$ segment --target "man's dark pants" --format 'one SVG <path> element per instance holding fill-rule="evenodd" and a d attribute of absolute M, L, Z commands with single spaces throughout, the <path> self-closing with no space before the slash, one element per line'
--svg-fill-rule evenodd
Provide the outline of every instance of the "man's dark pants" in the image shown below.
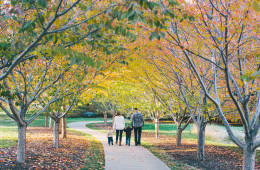
<path fill-rule="evenodd" d="M 135 145 L 140 145 L 141 143 L 141 137 L 142 127 L 134 127 L 135 141 Z"/>

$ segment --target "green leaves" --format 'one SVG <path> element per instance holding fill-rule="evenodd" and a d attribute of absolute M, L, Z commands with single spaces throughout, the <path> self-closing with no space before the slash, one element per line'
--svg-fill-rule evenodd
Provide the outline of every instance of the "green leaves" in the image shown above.
<path fill-rule="evenodd" d="M 159 40 L 160 40 L 160 35 L 156 32 L 152 32 L 149 38 L 151 41 L 154 37 L 155 38 Z"/>
<path fill-rule="evenodd" d="M 48 4 L 48 1 L 46 0 L 39 0 L 37 1 L 40 6 L 44 8 L 47 8 Z"/>
<path fill-rule="evenodd" d="M 244 75 L 241 76 L 241 78 L 246 80 L 247 82 L 251 80 L 255 80 L 256 78 L 260 77 L 260 70 L 254 72 L 253 73 L 249 72 Z"/>
<path fill-rule="evenodd" d="M 177 1 L 169 0 L 169 4 L 172 6 L 178 5 L 178 2 Z"/>
<path fill-rule="evenodd" d="M 252 4 L 252 8 L 257 12 L 260 12 L 259 2 L 256 0 L 254 0 Z"/>
<path fill-rule="evenodd" d="M 22 27 L 20 31 L 22 32 L 28 29 L 34 22 L 30 21 L 29 21 L 25 23 L 23 27 Z"/>

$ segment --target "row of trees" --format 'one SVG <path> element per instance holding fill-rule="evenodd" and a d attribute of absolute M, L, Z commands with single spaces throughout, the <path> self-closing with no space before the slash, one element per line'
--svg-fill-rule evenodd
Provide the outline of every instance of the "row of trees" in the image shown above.
<path fill-rule="evenodd" d="M 229 1 L 199 1 L 179 3 L 173 0 L 153 2 L 147 0 L 123 1 L 85 1 L 77 0 L 73 1 L 61 0 L 54 1 L 40 0 L 35 1 L 29 0 L 14 0 L 9 3 L 1 3 L 0 13 L 1 17 L 0 22 L 1 33 L 0 52 L 1 87 L 0 107 L 13 119 L 17 122 L 19 135 L 17 161 L 24 162 L 25 156 L 26 127 L 41 114 L 46 110 L 55 122 L 54 135 L 58 138 L 57 129 L 60 120 L 77 102 L 77 97 L 82 93 L 81 97 L 86 101 L 94 103 L 105 115 L 109 109 L 113 114 L 118 109 L 130 114 L 133 107 L 138 107 L 145 112 L 156 124 L 156 137 L 159 137 L 159 119 L 165 116 L 166 112 L 170 114 L 178 127 L 177 144 L 181 146 L 181 134 L 192 119 L 198 129 L 198 160 L 204 160 L 205 130 L 207 123 L 219 115 L 224 124 L 232 141 L 244 151 L 244 169 L 254 169 L 256 148 L 260 146 L 260 141 L 257 135 L 260 126 L 259 61 L 259 22 L 257 16 L 260 8 L 255 0 L 251 3 L 238 0 L 234 3 Z M 245 136 L 244 140 L 238 139 L 233 133 L 227 118 L 231 114 L 238 115 L 243 124 Z M 26 116 L 27 112 L 38 107 L 33 117 Z M 53 146 L 57 147 L 59 143 L 55 142 Z"/>
<path fill-rule="evenodd" d="M 175 122 L 178 126 L 177 145 L 181 145 L 181 133 L 192 119 L 198 130 L 198 146 L 197 157 L 201 162 L 205 157 L 204 149 L 205 147 L 205 131 L 207 124 L 216 118 L 220 117 L 227 131 L 230 138 L 244 153 L 243 164 L 243 169 L 254 169 L 256 149 L 260 146 L 260 142 L 258 133 L 260 125 L 260 121 L 259 117 L 260 111 L 259 74 L 260 76 L 259 53 L 259 18 L 257 17 L 259 13 L 259 5 L 255 2 L 236 1 L 236 3 L 229 1 L 210 1 L 195 1 L 191 3 L 184 3 L 175 17 L 167 21 L 164 29 L 165 36 L 156 36 L 148 31 L 152 28 L 150 27 L 139 26 L 139 38 L 131 48 L 138 48 L 138 50 L 131 55 L 124 68 L 125 72 L 122 76 L 121 83 L 133 85 L 134 89 L 124 89 L 131 94 L 120 91 L 115 95 L 117 99 L 125 99 L 122 101 L 114 101 L 115 105 L 123 106 L 126 109 L 131 110 L 133 106 L 139 107 L 146 115 L 154 120 L 156 125 L 159 121 L 160 117 L 163 117 L 166 112 L 170 114 Z M 227 119 L 231 117 L 241 121 L 244 129 L 244 139 L 238 138 L 233 132 L 230 124 Z M 168 7 L 168 3 L 164 1 L 160 1 L 161 5 L 159 9 L 164 10 Z M 159 40 L 148 41 L 154 38 L 161 39 Z M 158 128 L 156 132 L 156 138 L 157 136 Z"/>
<path fill-rule="evenodd" d="M 143 13 L 134 9 L 137 5 L 141 6 L 145 5 L 147 9 L 153 9 L 156 3 L 145 0 L 139 1 L 114 1 L 106 0 L 102 1 L 62 0 L 55 0 L 51 1 L 45 0 L 9 0 L 0 2 L 0 30 L 1 34 L 0 45 L 0 78 L 1 82 L 0 87 L 0 106 L 6 113 L 11 118 L 17 123 L 18 129 L 18 146 L 17 161 L 22 163 L 25 161 L 26 129 L 31 122 L 44 112 L 48 112 L 50 117 L 55 121 L 54 132 L 54 147 L 58 147 L 58 137 L 57 132 L 59 124 L 61 118 L 66 115 L 77 102 L 78 96 L 89 87 L 94 78 L 100 74 L 107 68 L 111 66 L 115 61 L 120 60 L 121 56 L 112 54 L 125 50 L 121 41 L 124 37 L 128 37 L 126 41 L 134 41 L 135 37 L 131 32 L 131 27 L 128 23 L 132 24 L 138 21 L 142 18 Z M 27 113 L 33 110 L 34 114 L 30 116 Z"/>

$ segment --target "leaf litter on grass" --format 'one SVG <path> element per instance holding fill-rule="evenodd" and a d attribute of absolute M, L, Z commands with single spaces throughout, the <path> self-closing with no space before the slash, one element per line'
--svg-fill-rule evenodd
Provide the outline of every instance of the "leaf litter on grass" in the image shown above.
<path fill-rule="evenodd" d="M 91 141 L 87 140 L 84 136 L 71 132 L 68 132 L 68 137 L 64 139 L 60 138 L 60 144 L 58 149 L 52 147 L 53 139 L 52 131 L 48 128 L 44 127 L 29 127 L 27 132 L 26 155 L 26 162 L 23 164 L 16 162 L 17 147 L 4 148 L 0 148 L 0 169 L 79 169 L 86 166 L 85 158 L 87 156 Z"/>

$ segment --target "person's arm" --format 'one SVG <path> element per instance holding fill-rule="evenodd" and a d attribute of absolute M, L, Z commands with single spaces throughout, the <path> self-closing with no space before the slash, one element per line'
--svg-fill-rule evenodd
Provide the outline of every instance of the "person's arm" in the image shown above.
<path fill-rule="evenodd" d="M 116 116 L 114 119 L 113 130 L 116 128 Z"/>
<path fill-rule="evenodd" d="M 144 119 L 142 114 L 141 113 L 141 118 L 143 122 L 143 128 L 144 126 Z"/>
<path fill-rule="evenodd" d="M 134 114 L 132 117 L 131 124 L 132 129 L 133 128 L 133 124 Z"/>

